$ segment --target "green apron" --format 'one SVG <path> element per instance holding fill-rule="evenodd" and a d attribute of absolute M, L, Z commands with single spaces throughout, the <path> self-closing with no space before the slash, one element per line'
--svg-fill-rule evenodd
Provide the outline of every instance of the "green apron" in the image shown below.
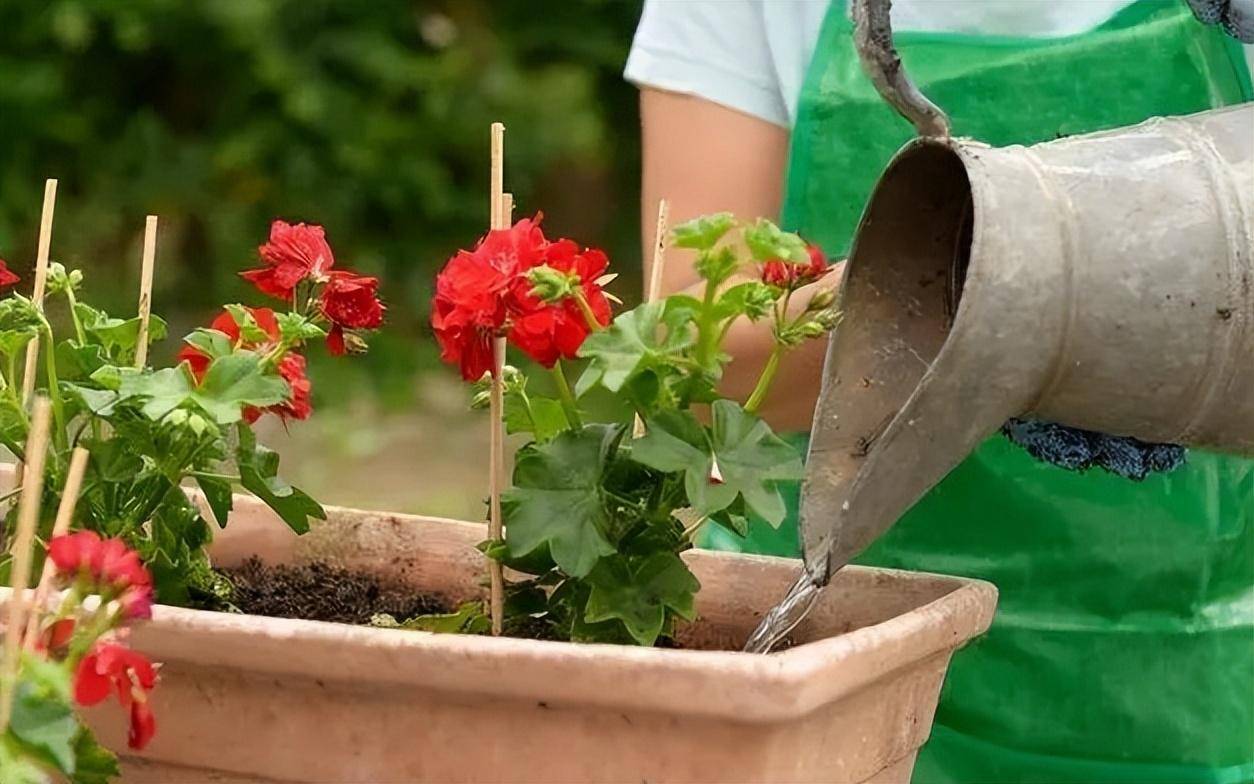
<path fill-rule="evenodd" d="M 915 782 L 1254 782 L 1254 461 L 1193 451 L 1184 468 L 1136 484 L 1096 470 L 1080 475 L 1039 463 L 1000 436 L 990 439 L 908 512 L 863 558 L 862 562 L 988 579 L 1002 591 L 998 614 L 988 635 L 957 654 L 950 669 L 931 738 L 918 759 Z M 1135 124 L 1153 115 L 1181 115 L 1244 100 L 1252 93 L 1240 48 L 1195 21 L 1181 0 L 1140 0 L 1094 31 L 1061 39 L 1016 39 L 939 34 L 898 34 L 895 40 L 912 77 L 951 117 L 955 133 L 996 145 L 1035 143 L 1066 135 Z M 793 137 L 783 221 L 836 256 L 844 255 L 873 182 L 913 130 L 880 99 L 860 69 L 842 2 L 829 10 L 801 96 Z M 796 512 L 778 533 L 756 521 L 746 541 L 716 529 L 706 535 L 709 546 L 796 555 Z"/>

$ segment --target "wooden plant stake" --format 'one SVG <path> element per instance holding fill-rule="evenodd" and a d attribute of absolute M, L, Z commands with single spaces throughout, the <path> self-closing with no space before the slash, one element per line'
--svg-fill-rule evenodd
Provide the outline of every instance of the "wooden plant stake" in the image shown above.
<path fill-rule="evenodd" d="M 501 499 L 504 481 L 503 384 L 503 372 L 506 344 L 505 336 L 495 336 L 493 342 L 493 361 L 490 400 L 489 539 L 497 542 L 503 538 Z M 490 230 L 507 229 L 509 225 L 506 198 L 503 189 L 503 158 L 504 126 L 500 123 L 492 123 L 490 137 Z M 490 612 L 492 635 L 499 636 L 503 630 L 504 584 L 502 563 L 494 559 L 488 559 L 490 586 Z"/>
<path fill-rule="evenodd" d="M 38 241 L 32 298 L 34 305 L 42 312 L 45 292 L 49 259 L 51 236 L 56 197 L 57 179 L 48 179 L 45 184 L 45 188 Z M 36 369 L 42 336 L 33 339 L 27 344 L 24 369 L 22 392 L 22 400 L 24 404 L 29 401 L 34 391 L 36 379 Z"/>
<path fill-rule="evenodd" d="M 20 500 L 17 523 L 10 549 L 11 561 L 11 587 L 3 645 L 3 656 L 0 660 L 0 737 L 6 731 L 10 717 L 15 684 L 20 662 L 21 630 L 25 629 L 24 614 L 27 599 L 26 592 L 31 570 L 32 546 L 39 517 L 44 477 L 44 462 L 49 433 L 50 403 L 46 397 L 40 396 L 34 401 L 31 426 L 25 448 L 28 469 L 25 473 Z"/>
<path fill-rule="evenodd" d="M 149 338 L 149 327 L 151 308 L 151 300 L 158 219 L 156 215 L 148 215 L 146 221 L 141 267 L 140 293 L 138 307 L 138 316 L 140 320 L 137 336 L 134 367 L 141 370 L 146 366 Z"/>
<path fill-rule="evenodd" d="M 659 200 L 654 246 L 648 288 L 646 292 L 646 302 L 651 303 L 655 302 L 660 298 L 661 294 L 665 258 L 666 238 L 668 215 L 668 202 L 664 198 Z M 645 426 L 642 419 L 636 414 L 633 429 L 633 438 L 639 438 L 645 435 Z"/>
<path fill-rule="evenodd" d="M 49 541 L 67 533 L 71 523 L 78 499 L 89 458 L 89 451 L 82 447 L 76 447 L 73 451 L 56 517 Z M 23 638 L 23 645 L 26 650 L 33 649 L 39 630 L 40 614 L 44 611 L 47 598 L 56 568 L 50 558 L 45 558 L 41 575 L 32 600 Z"/>

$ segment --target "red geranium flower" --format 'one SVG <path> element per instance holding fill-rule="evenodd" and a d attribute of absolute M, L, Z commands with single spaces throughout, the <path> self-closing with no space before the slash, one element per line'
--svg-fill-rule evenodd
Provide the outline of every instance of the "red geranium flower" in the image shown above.
<path fill-rule="evenodd" d="M 153 601 L 151 576 L 135 551 L 129 548 L 123 540 L 117 538 L 103 539 L 93 531 L 80 531 L 56 537 L 49 543 L 48 555 L 63 577 L 70 581 L 84 574 L 94 583 L 98 591 L 113 594 L 121 607 L 123 616 L 128 619 L 149 618 Z"/>
<path fill-rule="evenodd" d="M 323 226 L 300 223 L 293 225 L 281 220 L 275 220 L 271 226 L 269 241 L 259 247 L 259 254 L 267 266 L 258 269 L 242 272 L 241 276 L 252 283 L 264 293 L 286 301 L 292 300 L 295 288 L 303 280 L 325 281 L 334 263 L 333 253 L 325 237 Z"/>
<path fill-rule="evenodd" d="M 0 288 L 6 288 L 19 282 L 20 278 L 8 269 L 7 263 L 2 259 L 0 259 Z"/>
<path fill-rule="evenodd" d="M 321 300 L 321 311 L 333 325 L 327 337 L 328 350 L 334 355 L 341 355 L 346 352 L 343 334 L 345 329 L 375 329 L 382 323 L 385 307 L 377 297 L 378 279 L 345 271 L 333 271 L 322 293 Z"/>
<path fill-rule="evenodd" d="M 512 286 L 510 340 L 537 363 L 550 368 L 561 358 L 573 359 L 592 328 L 583 307 L 573 295 L 559 302 L 547 303 L 532 294 L 532 282 L 522 273 Z M 611 315 L 609 303 L 598 281 L 608 268 L 608 259 L 601 250 L 589 249 L 580 252 L 577 245 L 569 240 L 560 240 L 549 244 L 543 258 L 537 261 L 556 271 L 577 277 L 579 292 L 596 322 L 603 326 L 609 323 Z"/>
<path fill-rule="evenodd" d="M 806 248 L 809 255 L 809 263 L 798 263 L 779 260 L 768 261 L 763 264 L 761 280 L 765 283 L 778 287 L 793 290 L 818 280 L 828 271 L 828 261 L 821 248 L 816 245 L 810 245 Z"/>
<path fill-rule="evenodd" d="M 263 410 L 252 407 L 244 408 L 243 417 L 249 423 L 255 422 L 264 412 L 273 412 L 281 417 L 300 420 L 307 419 L 312 414 L 311 395 L 312 385 L 306 374 L 306 363 L 304 357 L 289 350 L 279 361 L 277 370 L 291 388 L 291 396 L 284 402 Z M 242 341 L 241 330 L 231 313 L 225 310 L 211 322 L 210 328 L 226 334 L 234 345 L 264 353 L 280 341 L 280 331 L 274 311 L 268 308 L 248 308 L 255 322 L 267 336 L 267 341 Z M 185 345 L 178 355 L 178 360 L 188 363 L 197 382 L 201 382 L 212 361 L 210 357 L 193 346 Z"/>
<path fill-rule="evenodd" d="M 130 728 L 128 744 L 132 749 L 142 749 L 152 738 L 157 728 L 147 698 L 157 682 L 156 668 L 145 656 L 114 642 L 99 642 L 81 661 L 76 672 L 74 686 L 74 700 L 85 708 L 98 704 L 107 698 L 110 692 L 116 690 L 119 702 L 130 711 Z"/>
<path fill-rule="evenodd" d="M 509 229 L 490 231 L 472 252 L 460 251 L 450 259 L 437 277 L 432 309 L 432 326 L 442 350 L 442 360 L 459 366 L 464 379 L 475 381 L 493 368 L 492 339 L 506 327 L 508 294 L 520 271 L 537 263 L 548 244 L 538 225 L 538 216 L 535 220 L 522 219 Z"/>

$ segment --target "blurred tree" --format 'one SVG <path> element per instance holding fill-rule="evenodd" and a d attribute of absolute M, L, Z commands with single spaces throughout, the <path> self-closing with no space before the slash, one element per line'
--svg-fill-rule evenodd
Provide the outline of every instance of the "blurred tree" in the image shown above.
<path fill-rule="evenodd" d="M 488 124 L 498 119 L 507 125 L 507 183 L 523 214 L 543 207 L 549 229 L 608 249 L 629 288 L 638 285 L 638 134 L 634 91 L 620 76 L 639 8 L 639 0 L 415 0 L 56 0 L 36 3 L 0 0 L 0 252 L 19 272 L 33 260 L 42 182 L 49 175 L 61 179 L 52 257 L 84 269 L 102 301 L 120 304 L 133 301 L 144 213 L 162 216 L 156 308 L 188 323 L 203 319 L 213 305 L 245 296 L 235 272 L 251 263 L 273 217 L 322 223 L 342 263 L 385 277 L 391 335 L 368 366 L 375 372 L 410 373 L 420 357 L 433 272 L 457 246 L 471 243 L 486 226 Z"/>

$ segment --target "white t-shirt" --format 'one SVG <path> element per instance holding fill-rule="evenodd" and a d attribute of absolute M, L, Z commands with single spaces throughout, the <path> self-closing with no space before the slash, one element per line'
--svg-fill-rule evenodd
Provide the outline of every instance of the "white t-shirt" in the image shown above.
<path fill-rule="evenodd" d="M 694 95 L 788 128 L 793 124 L 801 88 L 830 0 L 646 0 L 625 71 L 626 79 L 638 85 Z M 1078 34 L 1099 26 L 1136 0 L 894 0 L 892 8 L 894 30 L 1047 38 Z M 1254 65 L 1254 46 L 1245 49 Z"/>

